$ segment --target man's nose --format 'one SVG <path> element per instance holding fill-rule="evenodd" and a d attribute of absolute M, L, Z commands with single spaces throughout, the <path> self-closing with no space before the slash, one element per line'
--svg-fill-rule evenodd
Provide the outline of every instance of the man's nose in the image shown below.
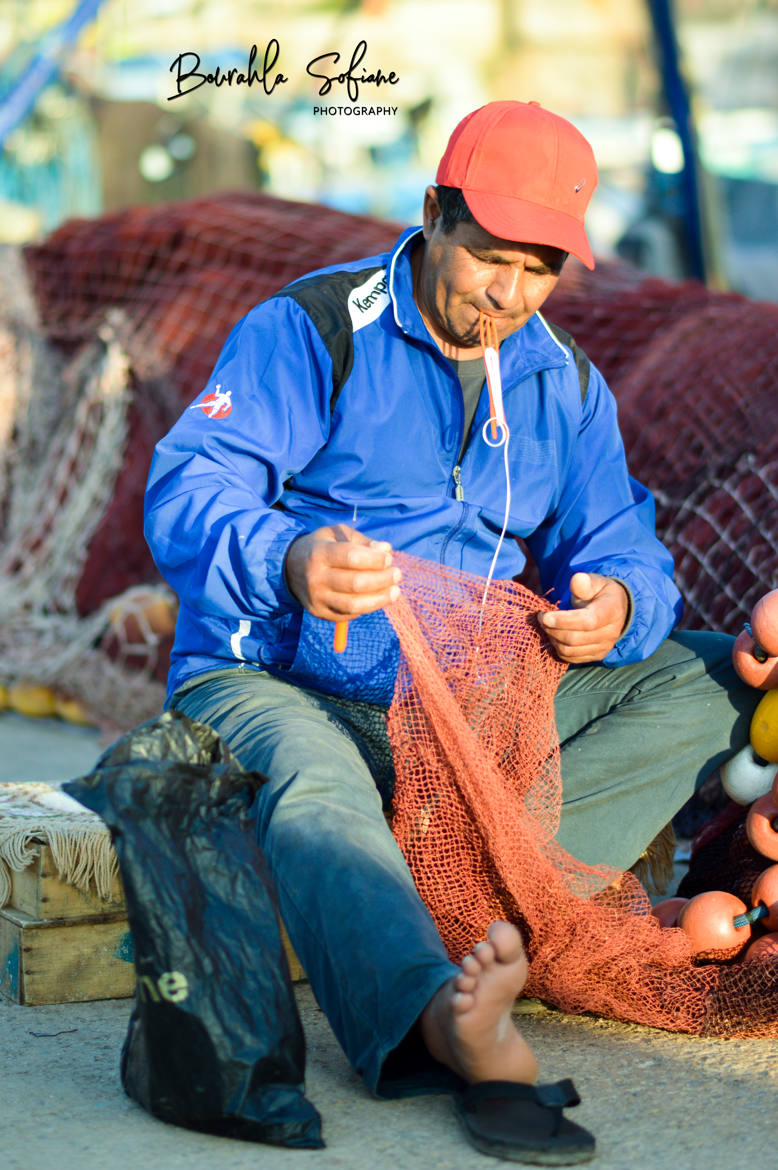
<path fill-rule="evenodd" d="M 486 292 L 495 307 L 501 310 L 514 310 L 523 306 L 524 294 L 524 271 L 516 267 L 506 265 L 501 267 L 495 272 Z"/>

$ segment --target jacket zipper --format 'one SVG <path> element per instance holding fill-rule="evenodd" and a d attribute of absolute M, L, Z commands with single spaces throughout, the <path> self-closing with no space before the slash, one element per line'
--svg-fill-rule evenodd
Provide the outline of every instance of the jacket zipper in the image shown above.
<path fill-rule="evenodd" d="M 455 496 L 456 500 L 463 503 L 463 509 L 453 528 L 448 532 L 442 544 L 440 552 L 440 563 L 445 565 L 448 546 L 464 525 L 466 516 L 470 513 L 470 507 L 464 501 L 464 492 L 461 480 L 461 469 L 458 463 L 452 471 L 452 476 L 455 486 Z"/>

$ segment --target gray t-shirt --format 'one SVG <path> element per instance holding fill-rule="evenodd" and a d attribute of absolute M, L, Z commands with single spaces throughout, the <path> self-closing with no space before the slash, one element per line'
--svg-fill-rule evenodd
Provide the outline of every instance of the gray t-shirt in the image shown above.
<path fill-rule="evenodd" d="M 462 389 L 464 402 L 464 432 L 462 445 L 457 462 L 461 462 L 468 440 L 470 430 L 485 380 L 485 373 L 483 361 L 474 359 L 462 361 L 458 359 L 448 358 L 459 380 Z"/>

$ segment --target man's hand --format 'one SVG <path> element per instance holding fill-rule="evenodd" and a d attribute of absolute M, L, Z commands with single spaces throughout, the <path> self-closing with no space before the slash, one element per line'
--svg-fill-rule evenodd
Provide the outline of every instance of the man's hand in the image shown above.
<path fill-rule="evenodd" d="M 382 608 L 396 600 L 399 595 L 400 570 L 392 566 L 392 550 L 389 542 L 375 541 L 347 525 L 340 524 L 321 528 L 296 538 L 288 548 L 285 560 L 285 573 L 289 590 L 312 615 L 332 621 L 347 619 Z"/>
<path fill-rule="evenodd" d="M 625 588 L 615 579 L 592 573 L 578 572 L 573 575 L 570 582 L 571 608 L 541 614 L 539 620 L 559 658 L 567 663 L 582 663 L 600 661 L 609 653 L 623 633 L 630 606 L 629 596 Z"/>

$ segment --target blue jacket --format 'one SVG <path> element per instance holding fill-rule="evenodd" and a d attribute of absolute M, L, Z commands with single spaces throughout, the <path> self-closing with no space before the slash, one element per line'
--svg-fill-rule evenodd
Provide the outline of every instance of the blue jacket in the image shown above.
<path fill-rule="evenodd" d="M 194 674 L 229 665 L 274 669 L 311 682 L 299 646 L 302 630 L 326 637 L 286 588 L 283 570 L 285 552 L 294 537 L 323 525 L 345 522 L 408 553 L 484 576 L 488 573 L 503 522 L 506 487 L 502 448 L 490 448 L 481 435 L 490 408 L 483 392 L 460 465 L 465 410 L 457 376 L 428 334 L 413 299 L 409 245 L 419 229 L 408 229 L 389 254 L 324 269 L 293 283 L 249 312 L 231 331 L 207 386 L 156 448 L 146 495 L 146 535 L 156 564 L 181 600 L 169 681 L 169 694 Z M 619 578 L 633 595 L 631 625 L 604 662 L 613 666 L 646 658 L 668 634 L 682 611 L 669 554 L 655 536 L 651 494 L 628 475 L 613 398 L 600 374 L 568 337 L 537 314 L 499 347 L 505 410 L 510 431 L 509 454 L 512 500 L 508 529 L 494 570 L 497 578 L 520 574 L 526 559 L 514 537 L 524 538 L 539 568 L 543 587 L 564 604 L 572 572 L 584 569 Z M 370 614 L 350 624 L 349 649 L 357 650 L 357 629 L 376 630 Z M 358 680 L 355 689 L 335 683 L 321 688 L 360 695 Z M 331 645 L 332 624 L 320 622 Z"/>

